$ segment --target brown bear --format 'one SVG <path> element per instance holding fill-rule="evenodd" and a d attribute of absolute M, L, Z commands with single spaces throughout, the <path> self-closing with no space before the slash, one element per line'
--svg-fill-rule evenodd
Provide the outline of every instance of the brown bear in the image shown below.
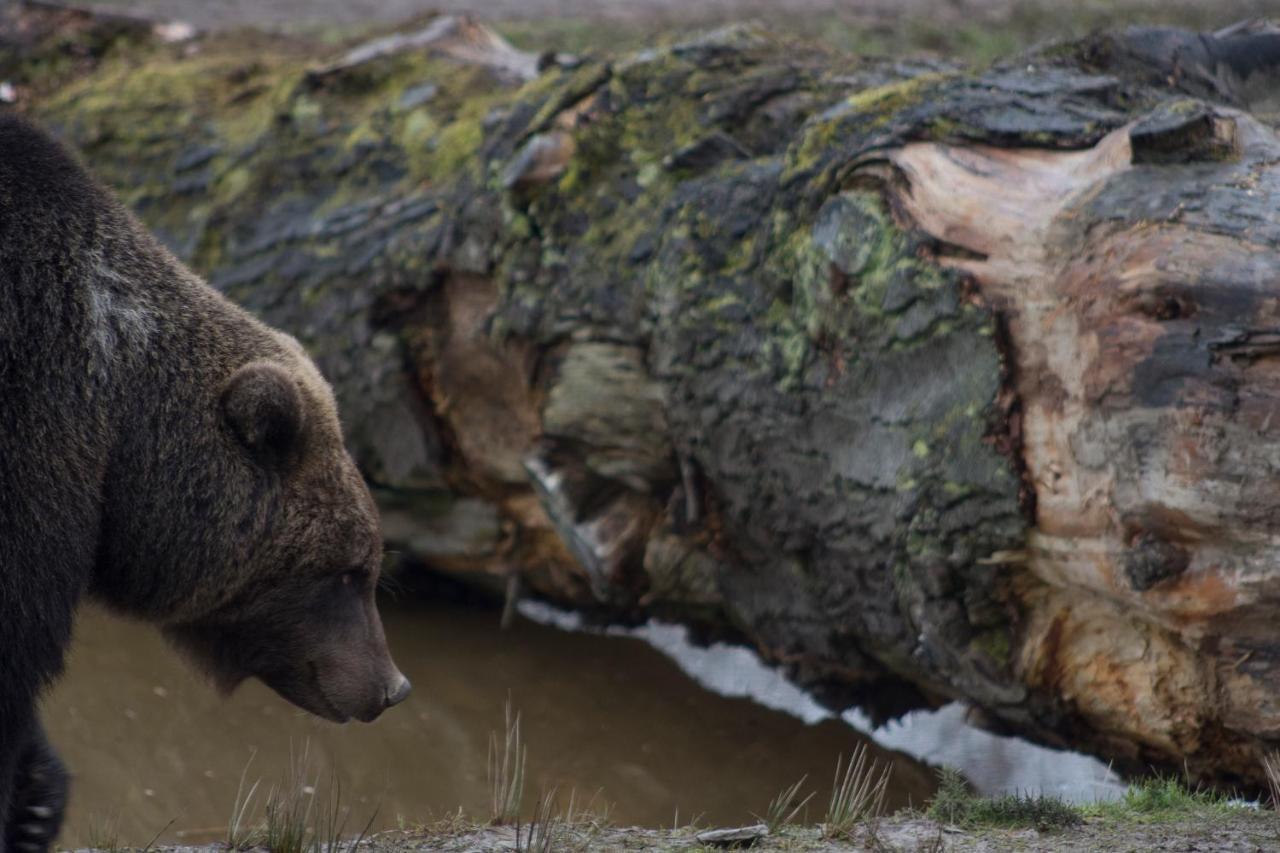
<path fill-rule="evenodd" d="M 377 512 L 361 476 L 345 450 L 331 390 L 294 338 L 271 329 L 222 297 L 171 255 L 52 138 L 15 115 L 0 115 L 0 805 L 6 849 L 45 850 L 59 831 L 67 774 L 46 739 L 35 709 L 38 695 L 60 673 L 77 605 L 87 598 L 156 625 L 227 690 L 255 676 L 307 711 L 334 721 L 371 720 L 409 694 L 409 684 L 389 655 L 374 596 L 382 552 Z"/>

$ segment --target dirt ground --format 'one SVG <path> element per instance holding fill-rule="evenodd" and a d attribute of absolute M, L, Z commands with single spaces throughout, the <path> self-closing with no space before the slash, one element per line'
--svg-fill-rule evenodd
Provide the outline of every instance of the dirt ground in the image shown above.
<path fill-rule="evenodd" d="M 846 837 L 827 840 L 818 828 L 787 827 L 749 842 L 750 849 L 764 853 L 847 853 L 854 850 L 881 853 L 1150 853 L 1260 853 L 1280 849 L 1280 831 L 1273 814 L 1242 811 L 1238 814 L 1146 822 L 1091 821 L 1078 828 L 1042 832 L 1032 829 L 1006 830 L 963 830 L 918 817 L 894 817 L 881 820 L 874 828 L 862 824 Z M 651 830 L 591 826 L 586 824 L 555 826 L 549 836 L 529 827 L 485 827 L 445 821 L 434 826 L 378 834 L 363 841 L 349 853 L 508 853 L 523 850 L 605 853 L 712 853 L 732 846 L 711 841 L 698 829 Z M 219 847 L 158 847 L 152 853 L 218 853 Z"/>
<path fill-rule="evenodd" d="M 785 828 L 779 834 L 756 841 L 750 848 L 765 853 L 845 853 L 849 851 L 874 851 L 878 853 L 1141 853 L 1259 853 L 1280 849 L 1280 831 L 1264 816 L 1242 814 L 1235 818 L 1220 817 L 1214 821 L 1192 820 L 1117 825 L 1110 822 L 1095 822 L 1076 829 L 1041 832 L 1032 829 L 967 831 L 919 818 L 888 818 L 872 832 L 865 827 L 855 830 L 851 838 L 825 840 L 817 829 Z M 561 828 L 545 849 L 610 853 L 641 851 L 709 853 L 721 847 L 700 839 L 697 830 L 666 831 L 626 829 L 586 831 Z M 362 844 L 359 853 L 492 853 L 529 848 L 527 828 L 518 842 L 512 827 L 469 829 L 455 833 L 426 832 L 388 833 L 369 840 L 367 852 Z"/>

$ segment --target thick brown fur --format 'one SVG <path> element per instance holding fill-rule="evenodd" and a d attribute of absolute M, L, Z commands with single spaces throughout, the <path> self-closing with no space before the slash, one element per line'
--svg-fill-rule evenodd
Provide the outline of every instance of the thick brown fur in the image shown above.
<path fill-rule="evenodd" d="M 0 115 L 0 815 L 6 815 L 4 844 L 43 849 L 58 826 L 24 841 L 20 831 L 46 812 L 23 780 L 36 765 L 61 770 L 34 714 L 36 698 L 61 669 L 76 607 L 86 596 L 157 625 L 228 688 L 254 675 L 300 706 L 329 719 L 371 719 L 409 689 L 387 651 L 373 596 L 382 551 L 376 512 L 366 486 L 345 450 L 331 391 L 297 343 L 234 306 L 177 261 L 65 150 L 42 131 L 13 115 Z"/>

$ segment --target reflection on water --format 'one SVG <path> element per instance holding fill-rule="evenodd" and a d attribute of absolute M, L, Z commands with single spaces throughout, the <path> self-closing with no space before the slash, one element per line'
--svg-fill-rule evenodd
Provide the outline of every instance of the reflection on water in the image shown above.
<path fill-rule="evenodd" d="M 870 732 L 876 743 L 934 764 L 953 767 L 961 771 L 981 794 L 988 795 L 1034 792 L 1057 796 L 1074 803 L 1089 803 L 1119 799 L 1128 787 L 1106 764 L 1090 756 L 1038 746 L 1016 737 L 1001 736 L 976 728 L 967 722 L 965 708 L 958 702 L 935 711 L 911 712 L 899 720 L 873 730 L 865 716 L 856 711 L 845 712 L 844 719 L 861 731 Z"/>
<path fill-rule="evenodd" d="M 1013 792 L 1037 792 L 1051 794 L 1075 802 L 1092 802 L 1119 798 L 1127 786 L 1103 762 L 1089 756 L 1044 748 L 1015 737 L 998 736 L 968 724 L 963 706 L 956 702 L 936 711 L 916 711 L 877 729 L 863 713 L 852 709 L 841 716 L 848 724 L 871 736 L 876 743 L 935 765 L 954 767 L 962 772 L 981 794 L 990 795 Z M 749 698 L 813 724 L 830 718 L 834 715 L 745 648 L 718 643 L 703 647 L 689 643 L 687 629 L 681 626 L 652 622 L 638 628 L 610 627 L 604 633 L 640 638 L 675 661 L 695 681 L 720 695 Z M 521 611 L 528 619 L 572 631 L 586 630 L 579 615 L 533 601 L 521 603 Z"/>
<path fill-rule="evenodd" d="M 637 638 L 575 634 L 523 621 L 503 634 L 492 612 L 455 607 L 383 605 L 386 628 L 397 662 L 416 687 L 411 698 L 371 725 L 335 726 L 306 717 L 257 683 L 248 684 L 229 700 L 222 700 L 149 629 L 88 609 L 81 616 L 66 676 L 45 702 L 44 719 L 75 776 L 69 821 L 60 846 L 84 845 L 96 827 L 118 827 L 121 843 L 144 845 L 171 822 L 161 840 L 215 840 L 223 837 L 243 772 L 267 786 L 282 777 L 293 753 L 307 745 L 316 774 L 337 773 L 356 829 L 377 809 L 375 829 L 426 820 L 462 806 L 472 816 L 487 817 L 486 763 L 490 733 L 501 729 L 504 701 L 521 710 L 529 758 L 529 802 L 539 788 L 576 791 L 580 801 L 598 792 L 617 823 L 657 826 L 702 815 L 705 823 L 732 824 L 749 821 L 782 789 L 806 774 L 823 803 L 837 754 L 847 756 L 864 737 L 837 719 L 812 724 L 745 699 L 725 697 L 701 688 L 671 661 Z M 909 758 L 880 751 L 896 763 L 890 806 L 921 803 L 932 793 L 933 773 Z"/>

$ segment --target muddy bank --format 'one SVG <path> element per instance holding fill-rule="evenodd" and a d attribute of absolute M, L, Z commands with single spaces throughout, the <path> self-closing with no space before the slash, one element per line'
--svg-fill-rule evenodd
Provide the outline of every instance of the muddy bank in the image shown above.
<path fill-rule="evenodd" d="M 860 828 L 850 838 L 826 839 L 818 828 L 789 828 L 753 843 L 751 850 L 796 853 L 830 853 L 855 850 L 944 853 L 1003 853 L 1014 850 L 1030 853 L 1066 853 L 1173 850 L 1200 853 L 1248 853 L 1275 849 L 1280 842 L 1280 832 L 1274 816 L 1243 813 L 1206 822 L 1203 818 L 1187 818 L 1161 823 L 1122 823 L 1098 819 L 1073 829 L 1042 832 L 1035 829 L 996 829 L 966 830 L 918 817 L 894 817 L 883 820 L 875 829 Z M 610 829 L 598 831 L 566 832 L 559 849 L 601 851 L 709 851 L 722 848 L 699 839 L 706 830 L 650 831 L 633 829 Z M 493 853 L 515 849 L 515 829 L 503 827 L 462 830 L 456 832 L 387 834 L 371 841 L 373 853 L 396 853 L 414 851 L 447 851 L 451 853 Z"/>
<path fill-rule="evenodd" d="M 826 839 L 818 828 L 789 828 L 755 842 L 751 850 L 820 853 L 855 850 L 898 851 L 954 851 L 958 853 L 1001 853 L 1012 850 L 1039 853 L 1130 850 L 1135 851 L 1174 850 L 1201 853 L 1248 853 L 1275 849 L 1280 842 L 1280 829 L 1274 816 L 1243 812 L 1209 821 L 1196 817 L 1158 823 L 1119 822 L 1098 819 L 1073 829 L 1042 832 L 1035 829 L 994 829 L 966 830 L 918 817 L 894 817 L 883 820 L 876 828 L 859 828 L 850 839 Z M 369 845 L 377 853 L 436 851 L 485 853 L 510 850 L 515 846 L 515 831 L 511 828 L 481 828 L 449 833 L 410 833 L 380 836 Z M 629 829 L 612 829 L 595 832 L 565 833 L 563 848 L 597 851 L 649 851 L 715 850 L 699 837 L 705 830 L 650 831 Z"/>
<path fill-rule="evenodd" d="M 261 820 L 241 814 L 224 843 L 237 851 L 293 850 L 279 842 L 283 838 L 300 839 L 303 849 L 347 853 L 399 853 L 403 851 L 538 851 L 667 851 L 733 849 L 822 853 L 839 850 L 869 850 L 878 853 L 918 853 L 1020 851 L 1250 851 L 1275 850 L 1280 842 L 1280 819 L 1273 807 L 1280 789 L 1263 804 L 1244 802 L 1170 778 L 1148 780 L 1130 787 L 1118 800 L 1073 805 L 1057 797 L 1026 793 L 987 797 L 976 794 L 957 773 L 940 772 L 938 789 L 925 804 L 892 812 L 877 799 L 877 768 L 859 761 L 852 764 L 837 793 L 826 799 L 806 797 L 802 784 L 783 792 L 749 825 L 717 826 L 696 818 L 685 825 L 675 818 L 670 828 L 623 827 L 589 803 L 556 791 L 541 791 L 532 806 L 486 822 L 461 809 L 425 823 L 403 821 L 397 830 L 374 834 L 345 832 L 350 812 L 337 797 L 295 783 L 269 795 L 279 808 L 265 810 Z M 216 846 L 168 848 L 193 853 L 221 849 Z"/>

